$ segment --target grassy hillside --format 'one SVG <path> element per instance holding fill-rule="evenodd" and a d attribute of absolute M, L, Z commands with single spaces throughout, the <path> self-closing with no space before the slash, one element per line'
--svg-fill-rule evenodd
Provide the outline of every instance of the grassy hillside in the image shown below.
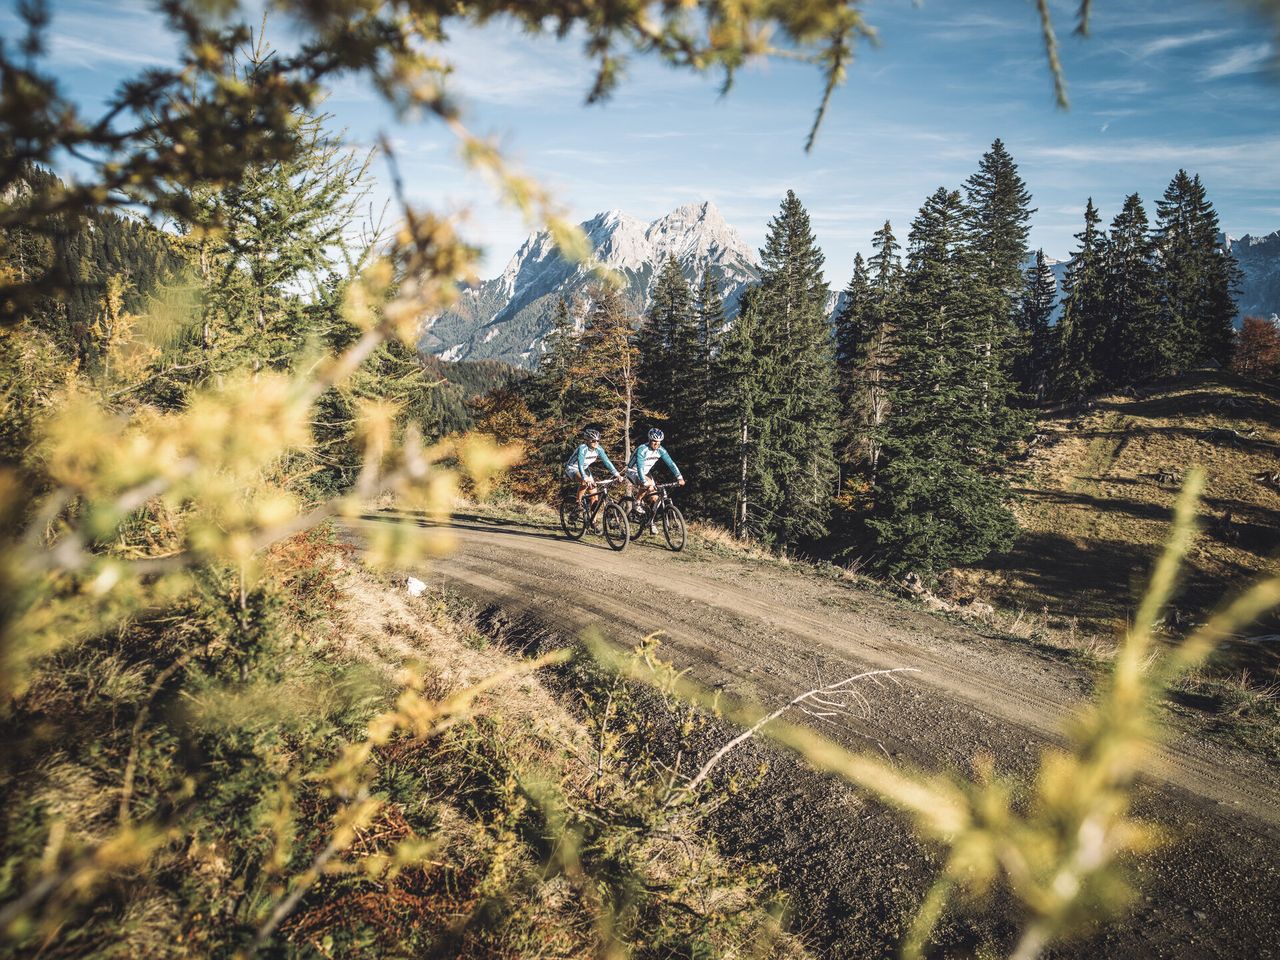
<path fill-rule="evenodd" d="M 1204 525 L 1193 550 L 1169 626 L 1198 621 L 1222 597 L 1280 565 L 1280 487 L 1258 477 L 1280 470 L 1280 391 L 1218 371 L 1199 371 L 1174 383 L 1078 404 L 1045 417 L 1014 486 L 1020 498 L 1017 511 L 1023 531 L 1011 553 L 961 575 L 967 585 L 1003 607 L 1047 614 L 1051 627 L 1110 637 L 1131 616 L 1154 557 L 1165 535 L 1179 484 L 1187 469 L 1199 465 L 1207 472 Z M 1277 667 L 1277 644 L 1255 638 L 1280 631 L 1274 622 L 1257 627 L 1225 653 L 1229 662 L 1271 676 Z"/>
<path fill-rule="evenodd" d="M 631 684 L 584 663 L 572 665 L 574 702 L 564 705 L 497 630 L 480 628 L 475 610 L 438 592 L 411 597 L 404 580 L 378 576 L 357 562 L 351 549 L 322 530 L 284 542 L 268 552 L 260 613 L 278 628 L 280 644 L 259 650 L 246 682 L 237 682 L 236 651 L 225 643 L 199 644 L 221 615 L 216 581 L 202 604 L 180 615 L 152 615 L 49 660 L 0 721 L 0 734 L 14 747 L 0 767 L 0 956 L 221 957 L 257 952 L 274 957 L 397 956 L 564 958 L 602 955 L 652 958 L 725 956 L 804 960 L 800 941 L 779 931 L 780 898 L 771 868 L 721 856 L 703 827 L 707 804 L 663 808 L 669 773 L 655 766 L 643 741 L 652 734 Z M 49 717 L 75 717 L 79 740 L 59 739 Z M 45 877 L 51 896 L 14 908 Z"/>

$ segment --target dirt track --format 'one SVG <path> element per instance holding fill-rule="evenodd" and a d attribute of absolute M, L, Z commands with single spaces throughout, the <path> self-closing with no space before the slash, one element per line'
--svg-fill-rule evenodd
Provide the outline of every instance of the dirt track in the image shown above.
<path fill-rule="evenodd" d="M 456 552 L 428 570 L 429 581 L 569 633 L 598 624 L 617 642 L 631 644 L 654 629 L 666 631 L 665 652 L 703 683 L 773 706 L 812 686 L 816 675 L 831 680 L 870 667 L 918 667 L 902 684 L 865 687 L 871 717 L 822 730 L 854 749 L 874 749 L 925 767 L 966 766 L 979 751 L 993 755 L 999 768 L 1027 773 L 1045 741 L 1053 741 L 1073 705 L 1088 693 L 1088 677 L 1033 647 L 993 639 L 844 583 L 801 571 L 696 552 L 675 555 L 650 540 L 614 554 L 597 538 L 571 544 L 552 527 L 469 516 L 455 518 Z M 1173 839 L 1157 858 L 1136 865 L 1142 893 L 1131 914 L 1083 941 L 1057 948 L 1058 956 L 1280 958 L 1275 930 L 1280 907 L 1280 783 L 1268 767 L 1184 735 L 1164 749 L 1135 796 L 1138 811 L 1168 827 Z M 747 766 L 767 754 L 773 770 L 765 789 L 723 816 L 718 829 L 726 848 L 777 862 L 795 908 L 794 926 L 809 932 L 824 957 L 887 956 L 937 867 L 892 814 L 766 747 L 754 746 L 738 759 Z M 947 954 L 967 954 L 984 941 L 1000 943 L 1009 935 L 1009 919 L 997 905 L 986 918 L 951 922 L 940 932 Z M 382 514 L 363 523 L 414 521 Z"/>

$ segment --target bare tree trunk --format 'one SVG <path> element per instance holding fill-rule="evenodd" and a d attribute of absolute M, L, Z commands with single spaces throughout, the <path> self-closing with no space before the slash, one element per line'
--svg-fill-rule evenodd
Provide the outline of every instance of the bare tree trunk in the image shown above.
<path fill-rule="evenodd" d="M 741 423 L 740 472 L 740 483 L 735 514 L 735 536 L 742 538 L 746 537 L 747 508 L 748 442 L 748 426 L 745 416 Z"/>
<path fill-rule="evenodd" d="M 208 352 L 211 347 L 211 326 L 209 320 L 208 305 L 202 303 L 201 310 L 203 317 L 201 342 L 203 351 Z M 200 249 L 200 275 L 206 286 L 210 276 L 210 268 L 207 244 L 202 243 Z"/>
<path fill-rule="evenodd" d="M 881 323 L 875 337 L 871 360 L 869 395 L 870 430 L 867 441 L 867 451 L 870 483 L 874 486 L 882 447 L 876 437 L 877 432 L 884 422 L 888 405 L 887 392 L 883 386 L 884 372 L 887 361 L 887 351 L 888 333 L 886 324 Z"/>
<path fill-rule="evenodd" d="M 628 379 L 626 390 L 624 417 L 624 462 L 629 463 L 631 452 L 631 437 L 633 402 L 633 387 Z"/>

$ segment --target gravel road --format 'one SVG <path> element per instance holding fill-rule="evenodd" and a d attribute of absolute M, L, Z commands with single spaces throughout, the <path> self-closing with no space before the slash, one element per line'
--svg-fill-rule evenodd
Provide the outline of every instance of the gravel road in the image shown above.
<path fill-rule="evenodd" d="M 872 749 L 920 767 L 967 767 L 976 753 L 990 754 L 1000 769 L 1028 774 L 1044 744 L 1057 741 L 1064 721 L 1091 687 L 1087 675 L 1036 647 L 990 637 L 849 584 L 806 571 L 694 550 L 675 555 L 651 539 L 615 554 L 598 537 L 570 543 L 547 523 L 459 515 L 447 527 L 456 539 L 454 552 L 419 575 L 431 582 L 569 634 L 595 624 L 617 643 L 630 645 L 654 630 L 666 631 L 665 654 L 703 683 L 772 707 L 813 686 L 817 676 L 830 680 L 870 668 L 915 667 L 902 683 L 865 687 L 869 716 L 822 730 L 852 749 Z M 1136 789 L 1134 809 L 1163 826 L 1169 839 L 1158 855 L 1131 864 L 1141 889 L 1127 915 L 1053 951 L 1055 956 L 1139 958 L 1171 957 L 1280 958 L 1280 778 L 1264 763 L 1183 733 L 1164 746 Z M 810 936 L 820 957 L 888 957 L 937 867 L 933 852 L 914 841 L 901 818 L 771 747 L 753 744 L 736 758 L 745 768 L 768 758 L 772 772 L 761 790 L 723 810 L 715 828 L 725 849 L 776 863 L 793 905 L 792 925 Z M 999 898 L 983 915 L 948 920 L 939 932 L 940 955 L 969 955 L 984 944 L 1006 947 L 1013 930 L 1011 912 Z M 353 523 L 353 532 L 374 523 L 421 521 L 381 513 Z"/>

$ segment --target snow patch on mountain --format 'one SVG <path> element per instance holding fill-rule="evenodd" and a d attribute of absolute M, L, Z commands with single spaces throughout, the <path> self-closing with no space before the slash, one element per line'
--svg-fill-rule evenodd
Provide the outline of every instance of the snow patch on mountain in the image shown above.
<path fill-rule="evenodd" d="M 499 276 L 464 290 L 454 309 L 426 319 L 419 345 L 426 352 L 453 359 L 495 358 L 527 366 L 536 365 L 560 297 L 578 297 L 584 304 L 594 279 L 593 264 L 568 263 L 560 254 L 548 232 L 539 232 L 528 237 Z M 625 295 L 637 314 L 648 307 L 657 273 L 668 257 L 674 256 L 695 289 L 709 269 L 719 277 L 727 313 L 734 314 L 744 289 L 759 276 L 756 255 L 710 202 L 687 204 L 649 223 L 617 210 L 605 211 L 579 225 L 590 243 L 596 263 L 616 271 L 626 281 Z"/>

